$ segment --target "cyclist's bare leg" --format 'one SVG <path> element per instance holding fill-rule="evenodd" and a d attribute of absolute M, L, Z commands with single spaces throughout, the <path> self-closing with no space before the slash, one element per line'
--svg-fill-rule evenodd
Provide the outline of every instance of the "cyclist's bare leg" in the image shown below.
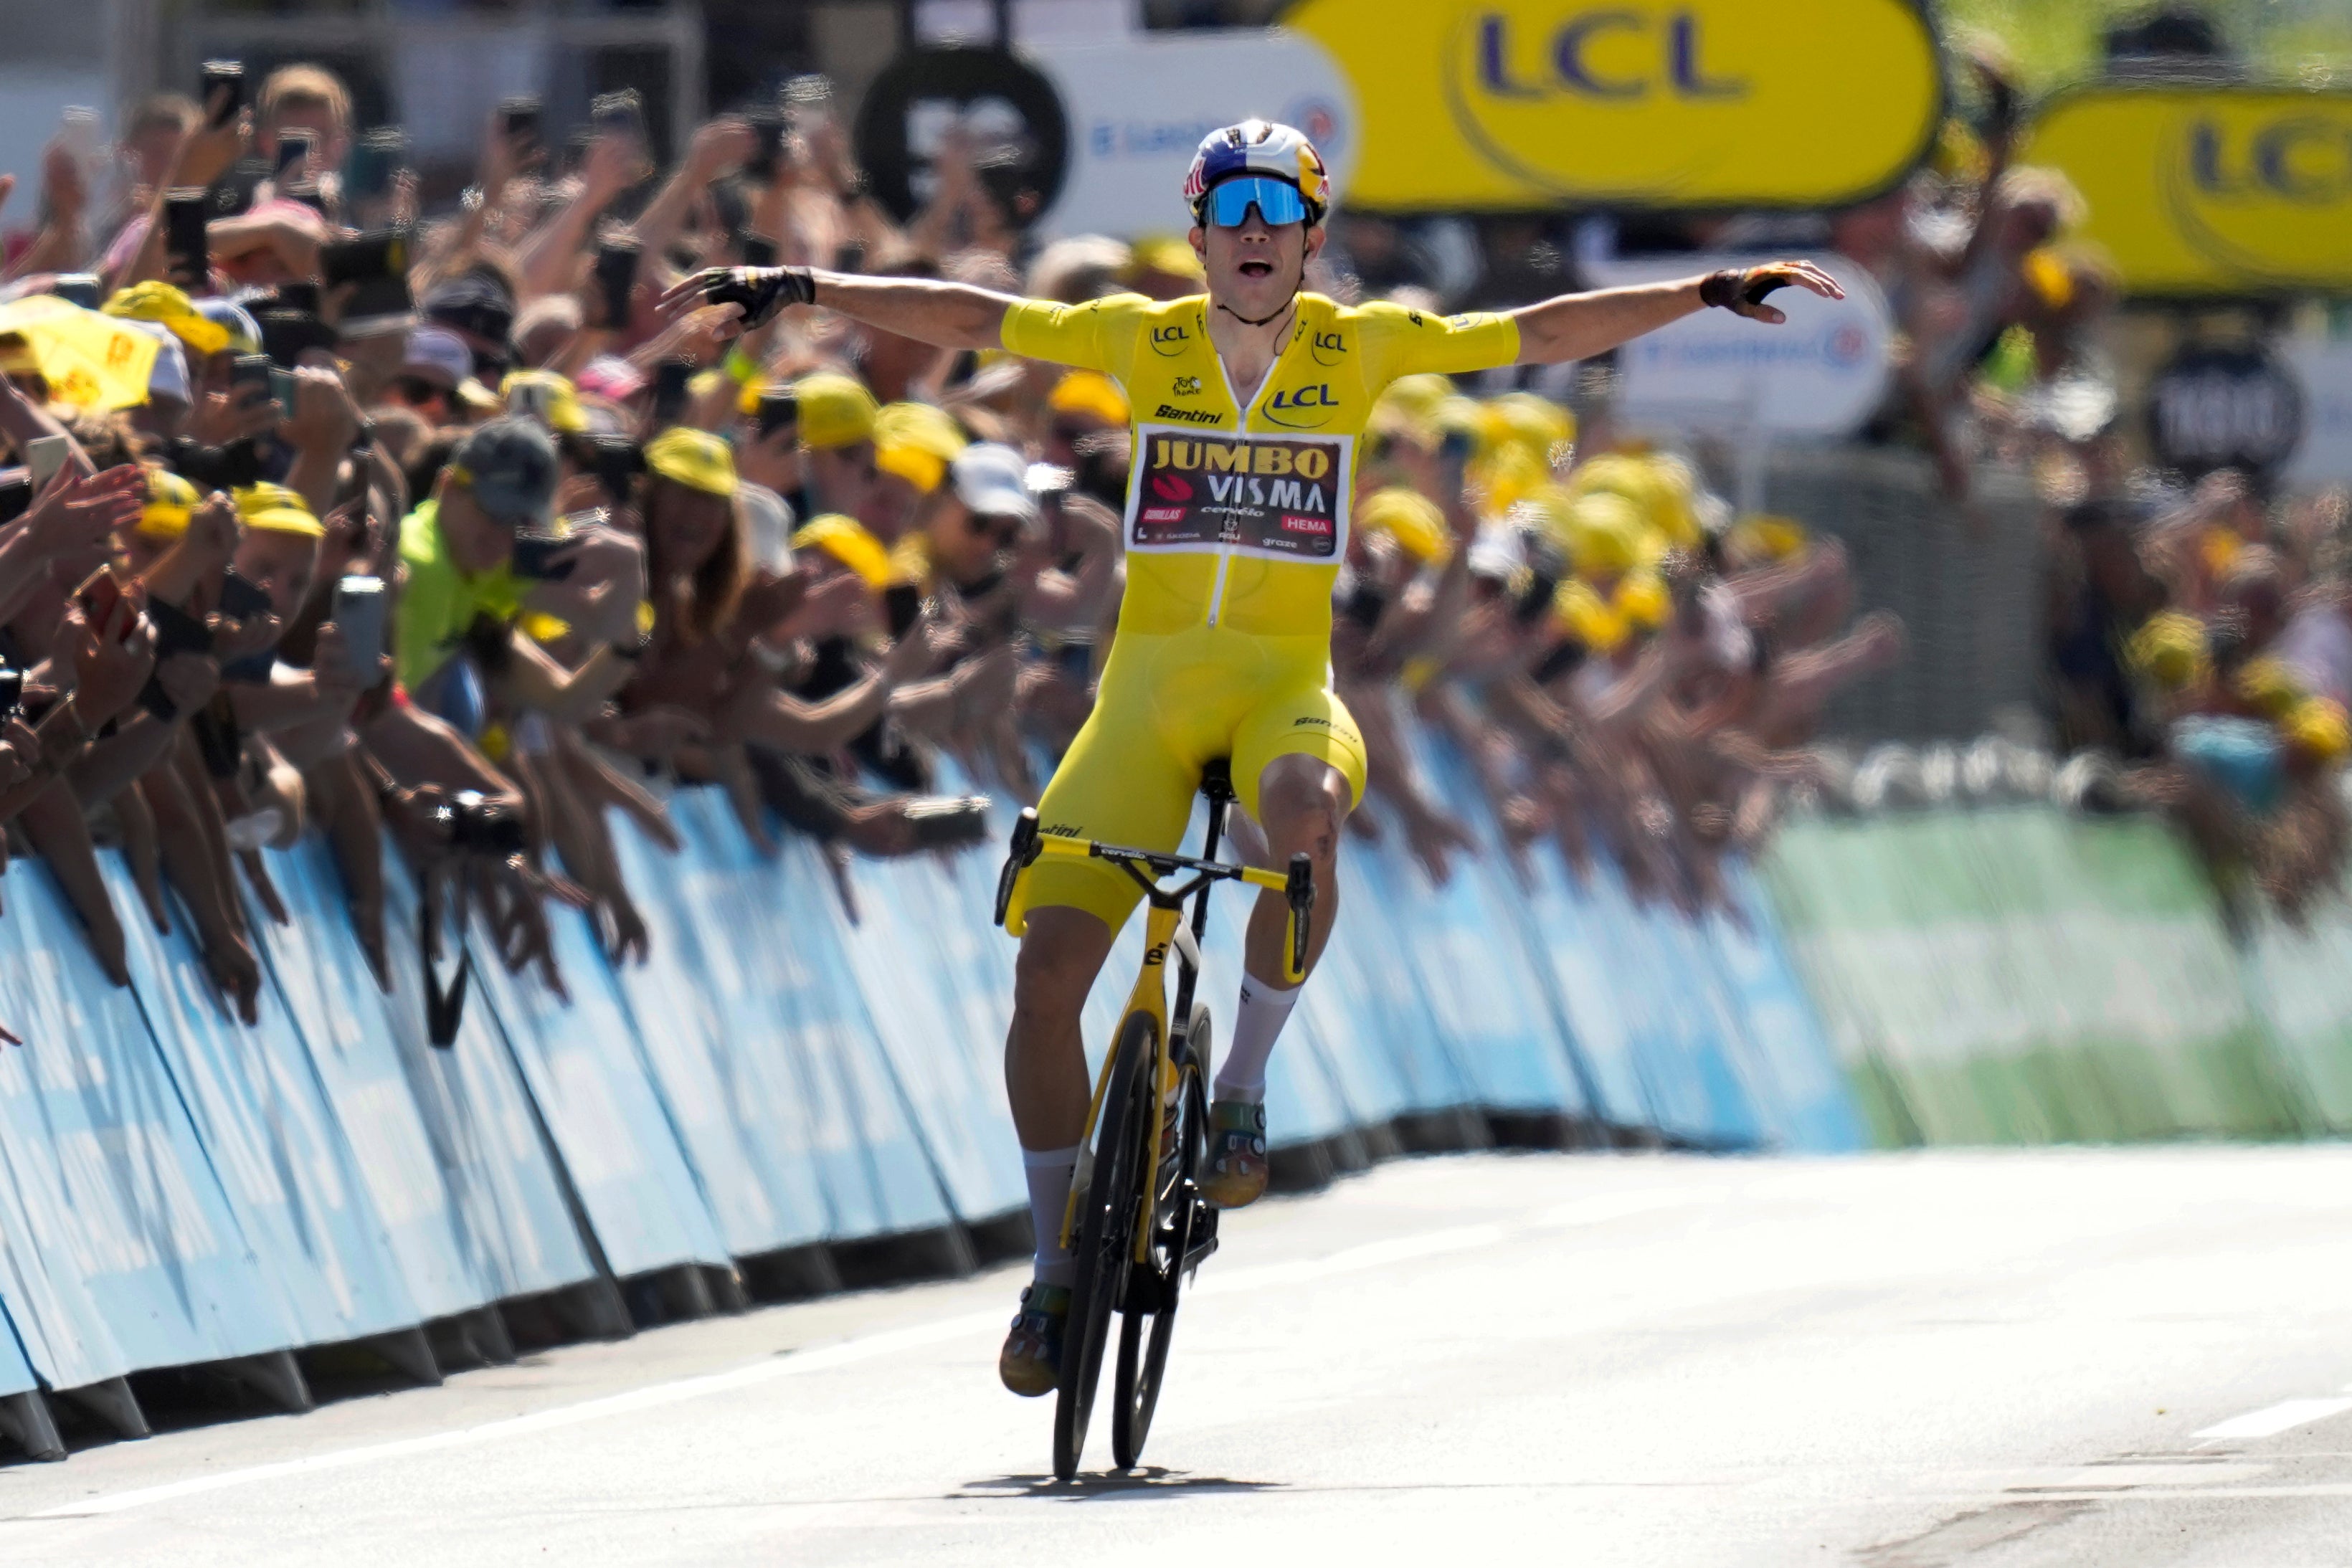
<path fill-rule="evenodd" d="M 1246 1205 L 1262 1193 L 1268 1175 L 1263 1107 L 1266 1066 L 1276 1039 L 1298 995 L 1298 987 L 1286 984 L 1288 903 L 1281 893 L 1265 889 L 1253 911 L 1245 939 L 1244 975 L 1226 1051 L 1216 1067 L 1210 1158 L 1202 1189 L 1221 1208 Z M 1304 852 L 1310 858 L 1316 890 L 1307 967 L 1310 974 L 1328 937 L 1339 904 L 1336 860 L 1341 830 L 1352 803 L 1346 776 L 1318 758 L 1290 753 L 1268 764 L 1259 780 L 1259 819 L 1269 868 L 1286 867 L 1292 855 Z"/>

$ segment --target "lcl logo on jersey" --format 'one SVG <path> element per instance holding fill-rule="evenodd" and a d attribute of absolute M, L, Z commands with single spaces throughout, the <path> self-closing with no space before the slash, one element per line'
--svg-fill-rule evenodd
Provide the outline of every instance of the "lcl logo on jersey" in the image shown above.
<path fill-rule="evenodd" d="M 1150 344 L 1155 352 L 1164 357 L 1177 357 L 1184 352 L 1190 342 L 1190 335 L 1187 328 L 1181 325 L 1167 325 L 1153 328 L 1150 334 Z"/>
<path fill-rule="evenodd" d="M 1265 406 L 1266 415 L 1273 423 L 1293 428 L 1315 428 L 1328 423 L 1339 405 L 1328 382 L 1304 387 L 1277 390 Z"/>
<path fill-rule="evenodd" d="M 1336 365 L 1348 350 L 1347 341 L 1343 333 L 1337 331 L 1318 331 L 1314 334 L 1310 345 L 1310 351 L 1317 363 L 1328 368 Z"/>

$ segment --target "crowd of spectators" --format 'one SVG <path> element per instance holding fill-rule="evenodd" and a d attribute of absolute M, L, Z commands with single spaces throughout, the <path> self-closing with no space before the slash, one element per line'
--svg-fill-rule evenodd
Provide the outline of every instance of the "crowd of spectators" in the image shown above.
<path fill-rule="evenodd" d="M 665 289 L 704 265 L 782 262 L 968 281 L 1072 302 L 1126 288 L 1165 298 L 1198 290 L 1201 268 L 1183 240 L 1033 239 L 965 146 L 950 141 L 928 206 L 902 224 L 877 206 L 831 117 L 782 104 L 705 123 L 672 169 L 656 170 L 632 102 L 600 101 L 593 133 L 562 150 L 528 103 L 507 104 L 484 125 L 478 181 L 449 212 L 429 211 L 330 72 L 291 66 L 254 85 L 142 103 L 119 129 L 110 191 L 59 144 L 44 167 L 40 227 L 6 257 L 0 344 L 0 651 L 21 701 L 0 737 L 0 816 L 11 851 L 39 855 L 73 901 L 106 972 L 126 981 L 123 917 L 186 921 L 224 997 L 250 1019 L 260 983 L 248 920 L 285 918 L 259 850 L 323 834 L 341 871 L 351 920 L 384 983 L 387 837 L 438 910 L 463 900 L 510 967 L 532 967 L 561 988 L 547 936 L 551 907 L 587 910 L 616 958 L 648 943 L 610 833 L 614 812 L 672 850 L 668 786 L 722 789 L 751 839 L 812 834 L 835 861 L 968 845 L 985 832 L 980 789 L 1030 801 L 1085 716 L 1120 598 L 1130 410 L 1112 382 L 997 353 L 955 354 L 804 309 L 732 341 L 716 308 L 664 316 Z M 1580 876 L 1606 857 L 1641 898 L 1688 911 L 1722 904 L 1721 857 L 1765 834 L 1834 688 L 1896 654 L 1900 630 L 1881 615 L 1853 625 L 1843 550 L 1788 519 L 1735 517 L 1683 456 L 1614 434 L 1605 411 L 1416 376 L 1386 395 L 1368 438 L 1360 512 L 1336 597 L 1335 676 L 1371 748 L 1370 795 L 1355 831 L 1399 836 L 1435 879 L 1483 841 L 1467 823 L 1490 814 L 1515 860 L 1556 850 Z M 1377 226 L 1360 224 L 1318 287 L 1417 298 L 1409 267 L 1376 260 Z M 100 845 L 121 847 L 145 907 L 118 912 L 98 869 Z M 1557 255 L 1516 263 L 1546 291 Z"/>

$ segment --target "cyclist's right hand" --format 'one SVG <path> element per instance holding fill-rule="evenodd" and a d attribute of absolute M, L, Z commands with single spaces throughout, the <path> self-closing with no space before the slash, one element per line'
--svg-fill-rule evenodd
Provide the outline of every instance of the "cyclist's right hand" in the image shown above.
<path fill-rule="evenodd" d="M 665 320 L 674 320 L 703 306 L 718 305 L 735 308 L 735 331 L 762 326 L 786 306 L 812 304 L 815 288 L 810 269 L 803 267 L 713 267 L 693 275 L 667 291 L 659 304 Z"/>

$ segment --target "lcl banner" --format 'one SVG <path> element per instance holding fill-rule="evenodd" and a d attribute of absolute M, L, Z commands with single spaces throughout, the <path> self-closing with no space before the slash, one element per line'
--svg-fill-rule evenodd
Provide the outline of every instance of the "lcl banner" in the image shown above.
<path fill-rule="evenodd" d="M 1354 181 L 1341 200 L 1375 210 L 1513 210 L 1576 204 L 1656 208 L 1814 207 L 1852 204 L 1889 189 L 1921 161 L 1939 121 L 1943 96 L 1936 40 L 1927 20 L 1908 0 L 1304 0 L 1283 22 L 1323 45 L 1348 76 L 1361 120 Z"/>
<path fill-rule="evenodd" d="M 2060 94 L 2039 113 L 2024 156 L 2064 171 L 2089 207 L 2084 235 L 2111 252 L 2129 292 L 2158 296 L 2240 295 L 2293 289 L 2352 290 L 2352 94 L 2208 87 L 2095 87 Z"/>

